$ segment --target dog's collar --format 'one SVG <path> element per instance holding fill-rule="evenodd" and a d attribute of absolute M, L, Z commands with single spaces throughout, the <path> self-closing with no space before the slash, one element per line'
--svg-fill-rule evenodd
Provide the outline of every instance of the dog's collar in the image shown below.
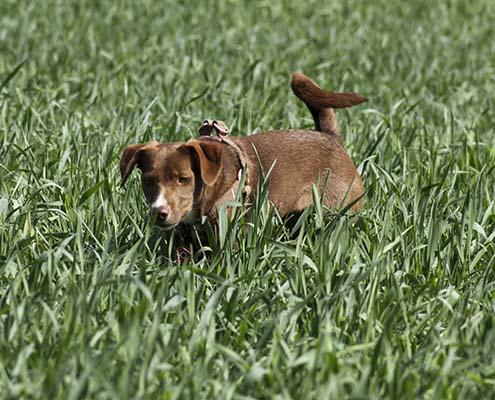
<path fill-rule="evenodd" d="M 232 191 L 235 197 L 236 194 L 244 176 L 243 199 L 246 202 L 251 193 L 252 189 L 250 184 L 248 164 L 241 149 L 235 142 L 228 138 L 222 135 L 218 135 L 217 137 L 202 135 L 196 140 L 211 140 L 227 144 L 232 148 L 233 148 L 237 156 L 240 166 L 237 172 L 237 178 L 231 188 L 226 192 Z"/>

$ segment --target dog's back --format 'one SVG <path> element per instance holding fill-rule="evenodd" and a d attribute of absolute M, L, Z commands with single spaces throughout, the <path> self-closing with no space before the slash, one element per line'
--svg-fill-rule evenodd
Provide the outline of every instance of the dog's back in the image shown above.
<path fill-rule="evenodd" d="M 253 163 L 260 163 L 263 170 L 258 172 L 265 175 L 269 173 L 268 188 L 270 199 L 277 207 L 281 215 L 304 209 L 312 203 L 312 186 L 316 183 L 323 198 L 324 205 L 330 208 L 341 208 L 354 201 L 353 210 L 360 210 L 365 202 L 362 198 L 364 190 L 361 178 L 349 156 L 343 147 L 341 135 L 333 108 L 344 108 L 359 104 L 367 100 L 357 93 L 335 93 L 324 91 L 310 79 L 299 73 L 294 73 L 291 84 L 293 91 L 307 106 L 314 118 L 316 131 L 308 130 L 288 130 L 272 131 L 235 139 Z"/>

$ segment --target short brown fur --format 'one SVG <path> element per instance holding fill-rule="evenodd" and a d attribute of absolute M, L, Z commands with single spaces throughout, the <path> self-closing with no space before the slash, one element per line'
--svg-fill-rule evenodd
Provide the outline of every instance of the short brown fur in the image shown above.
<path fill-rule="evenodd" d="M 321 193 L 324 205 L 329 208 L 338 209 L 353 203 L 352 210 L 356 211 L 362 208 L 364 191 L 360 175 L 342 145 L 342 140 L 333 108 L 349 107 L 367 100 L 357 93 L 335 93 L 324 91 L 310 79 L 299 73 L 294 73 L 291 84 L 293 91 L 308 107 L 314 118 L 316 130 L 282 130 L 265 132 L 243 137 L 229 137 L 234 145 L 204 138 L 183 143 L 152 143 L 131 145 L 125 149 L 120 162 L 121 175 L 123 185 L 136 165 L 142 172 L 143 189 L 148 203 L 159 215 L 158 222 L 163 225 L 172 225 L 197 221 L 200 216 L 215 217 L 217 207 L 233 197 L 231 189 L 235 186 L 241 166 L 238 150 L 242 152 L 247 167 L 250 186 L 255 189 L 259 179 L 270 171 L 267 181 L 269 198 L 281 216 L 302 210 L 312 204 L 312 188 L 315 184 Z"/>

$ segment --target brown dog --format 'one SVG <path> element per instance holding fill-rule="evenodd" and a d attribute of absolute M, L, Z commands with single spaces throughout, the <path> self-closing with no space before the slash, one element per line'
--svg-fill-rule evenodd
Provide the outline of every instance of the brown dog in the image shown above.
<path fill-rule="evenodd" d="M 241 175 L 245 173 L 247 188 L 256 189 L 258 181 L 264 174 L 268 174 L 267 185 L 269 199 L 282 217 L 304 209 L 312 203 L 312 186 L 317 185 L 325 207 L 336 209 L 352 204 L 352 209 L 356 211 L 362 208 L 364 191 L 361 179 L 353 163 L 344 149 L 340 132 L 333 109 L 349 107 L 367 101 L 363 96 L 353 93 L 335 93 L 324 91 L 314 82 L 300 73 L 293 73 L 291 85 L 293 92 L 305 103 L 314 118 L 315 131 L 302 129 L 270 131 L 243 137 L 202 137 L 188 142 L 133 144 L 125 149 L 120 162 L 120 167 L 123 186 L 136 165 L 142 172 L 142 185 L 146 200 L 159 225 L 170 226 L 194 223 L 204 216 L 214 219 L 218 206 L 233 198 Z M 214 126 L 221 132 L 229 132 L 224 124 Z M 211 126 L 218 123 L 213 121 Z"/>

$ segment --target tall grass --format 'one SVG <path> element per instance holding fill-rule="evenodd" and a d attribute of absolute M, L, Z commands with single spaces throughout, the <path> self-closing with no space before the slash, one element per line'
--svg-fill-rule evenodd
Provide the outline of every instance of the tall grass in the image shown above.
<path fill-rule="evenodd" d="M 28 2 L 4 0 L 0 4 L 0 398 L 491 398 L 495 396 L 495 154 L 493 94 L 495 90 L 495 5 L 490 0 L 434 2 L 420 1 L 272 2 L 208 2 L 130 1 Z M 180 267 L 161 255 L 156 232 L 149 226 L 137 176 L 124 191 L 119 188 L 118 159 L 124 146 L 133 142 L 186 140 L 194 136 L 203 118 L 223 118 L 238 136 L 278 127 L 312 127 L 310 115 L 288 90 L 289 72 L 300 69 L 328 89 L 357 91 L 369 97 L 369 104 L 338 114 L 347 148 L 362 170 L 366 189 L 366 209 L 356 218 L 342 214 L 324 214 L 318 204 L 301 215 L 294 233 L 271 213 L 264 195 L 258 197 L 251 218 L 243 219 L 241 209 L 231 222 L 222 213 L 218 235 L 198 260 Z"/>

